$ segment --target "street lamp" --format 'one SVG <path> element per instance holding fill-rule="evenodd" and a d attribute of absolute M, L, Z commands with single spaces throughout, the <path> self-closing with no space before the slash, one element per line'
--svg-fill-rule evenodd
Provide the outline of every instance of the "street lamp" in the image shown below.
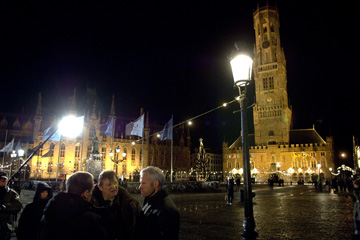
<path fill-rule="evenodd" d="M 116 175 L 118 175 L 118 164 L 119 162 L 118 155 L 120 151 L 120 147 L 119 146 L 115 148 L 115 154 L 116 152 L 115 158 L 113 158 L 114 154 L 111 149 L 109 155 L 110 156 L 110 160 L 116 164 L 115 167 L 116 168 L 115 171 Z"/>
<path fill-rule="evenodd" d="M 10 155 L 11 159 L 10 170 L 10 177 L 12 174 L 12 167 L 14 159 L 17 157 L 17 154 L 15 150 L 13 150 Z"/>
<path fill-rule="evenodd" d="M 255 223 L 254 219 L 253 210 L 252 194 L 250 164 L 249 151 L 248 134 L 247 111 L 248 106 L 247 99 L 247 87 L 251 80 L 252 66 L 253 62 L 252 58 L 248 54 L 244 52 L 240 52 L 237 45 L 234 46 L 238 49 L 230 56 L 230 62 L 232 70 L 235 85 L 238 87 L 239 92 L 240 96 L 239 100 L 241 115 L 242 146 L 243 156 L 244 180 L 244 193 L 245 197 L 244 199 L 245 203 L 244 210 L 244 218 L 243 225 L 244 229 L 241 235 L 246 239 L 255 239 L 259 235 L 255 231 Z"/>

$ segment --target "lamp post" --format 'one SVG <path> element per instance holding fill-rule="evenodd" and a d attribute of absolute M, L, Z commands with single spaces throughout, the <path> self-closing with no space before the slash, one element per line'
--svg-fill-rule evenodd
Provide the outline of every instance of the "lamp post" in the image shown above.
<path fill-rule="evenodd" d="M 322 183 L 320 173 L 321 164 L 319 164 L 321 163 L 317 164 L 319 173 L 319 184 L 318 182 L 319 186 L 319 190 L 321 193 L 322 189 Z"/>
<path fill-rule="evenodd" d="M 332 170 L 333 170 L 330 166 L 329 170 L 330 174 L 330 179 L 329 188 L 329 192 L 331 192 L 332 184 Z"/>
<path fill-rule="evenodd" d="M 239 100 L 241 115 L 242 146 L 243 156 L 244 180 L 244 199 L 245 203 L 244 208 L 244 218 L 243 225 L 244 229 L 241 235 L 246 239 L 255 239 L 259 235 L 255 231 L 255 223 L 254 219 L 253 210 L 252 194 L 250 164 L 249 151 L 248 134 L 247 111 L 248 106 L 247 97 L 247 87 L 251 81 L 252 65 L 253 61 L 249 54 L 244 53 L 239 51 L 239 50 L 236 44 L 235 46 L 237 49 L 230 58 L 230 62 L 232 70 L 235 85 L 238 87 L 239 92 L 240 96 Z"/>
<path fill-rule="evenodd" d="M 10 170 L 10 175 L 9 173 L 10 177 L 12 174 L 12 170 L 13 162 L 17 155 L 16 151 L 14 150 L 13 150 L 10 155 L 11 159 Z"/>

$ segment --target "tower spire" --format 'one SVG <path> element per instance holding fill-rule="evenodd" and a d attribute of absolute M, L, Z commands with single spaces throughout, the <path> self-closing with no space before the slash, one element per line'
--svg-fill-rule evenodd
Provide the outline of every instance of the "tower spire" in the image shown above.
<path fill-rule="evenodd" d="M 42 97 L 41 92 L 38 93 L 38 97 L 37 106 L 36 115 L 39 116 L 41 115 L 41 101 Z"/>
<path fill-rule="evenodd" d="M 114 98 L 114 94 L 113 93 L 111 107 L 110 111 L 110 115 L 113 116 L 115 115 L 115 103 L 113 102 L 115 102 Z"/>

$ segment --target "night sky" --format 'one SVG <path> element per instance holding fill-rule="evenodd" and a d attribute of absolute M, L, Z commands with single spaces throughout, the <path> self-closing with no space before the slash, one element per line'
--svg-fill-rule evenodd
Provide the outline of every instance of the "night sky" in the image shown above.
<path fill-rule="evenodd" d="M 233 87 L 231 71 L 227 58 L 231 52 L 236 41 L 246 42 L 251 50 L 254 43 L 254 36 L 252 14 L 259 1 L 239 1 L 145 1 L 139 4 L 132 1 L 87 1 L 83 3 L 76 1 L 32 1 L 16 4 L 11 1 L 1 1 L 0 6 L 0 79 L 1 83 L 0 112 L 35 112 L 38 91 L 42 93 L 44 106 L 56 114 L 61 102 L 66 102 L 75 87 L 79 95 L 85 92 L 87 86 L 95 88 L 106 110 L 110 110 L 111 96 L 115 94 L 116 114 L 136 119 L 142 106 L 150 115 L 150 121 L 164 125 L 174 114 L 174 125 L 205 112 L 233 99 L 239 93 Z M 288 91 L 293 113 L 293 127 L 297 129 L 315 127 L 324 139 L 328 135 L 334 136 L 337 151 L 347 151 L 351 156 L 352 136 L 359 137 L 359 130 L 356 124 L 355 67 L 357 31 L 355 7 L 351 1 L 284 1 L 277 1 L 280 14 L 281 45 L 284 49 L 287 62 Z M 191 130 L 194 146 L 198 146 L 198 139 L 203 136 L 204 144 L 220 150 L 222 141 L 233 142 L 240 132 L 240 113 L 231 113 L 240 107 L 234 102 L 229 107 L 217 110 L 195 120 Z"/>

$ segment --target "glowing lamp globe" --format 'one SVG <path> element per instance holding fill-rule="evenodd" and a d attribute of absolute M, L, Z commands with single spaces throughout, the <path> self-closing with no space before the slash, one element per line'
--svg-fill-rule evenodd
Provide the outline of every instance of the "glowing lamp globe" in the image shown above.
<path fill-rule="evenodd" d="M 239 54 L 230 59 L 230 60 L 234 81 L 234 83 L 238 86 L 243 87 L 241 86 L 246 86 L 251 79 L 252 67 L 253 62 L 252 58 L 247 55 L 243 54 Z"/>

